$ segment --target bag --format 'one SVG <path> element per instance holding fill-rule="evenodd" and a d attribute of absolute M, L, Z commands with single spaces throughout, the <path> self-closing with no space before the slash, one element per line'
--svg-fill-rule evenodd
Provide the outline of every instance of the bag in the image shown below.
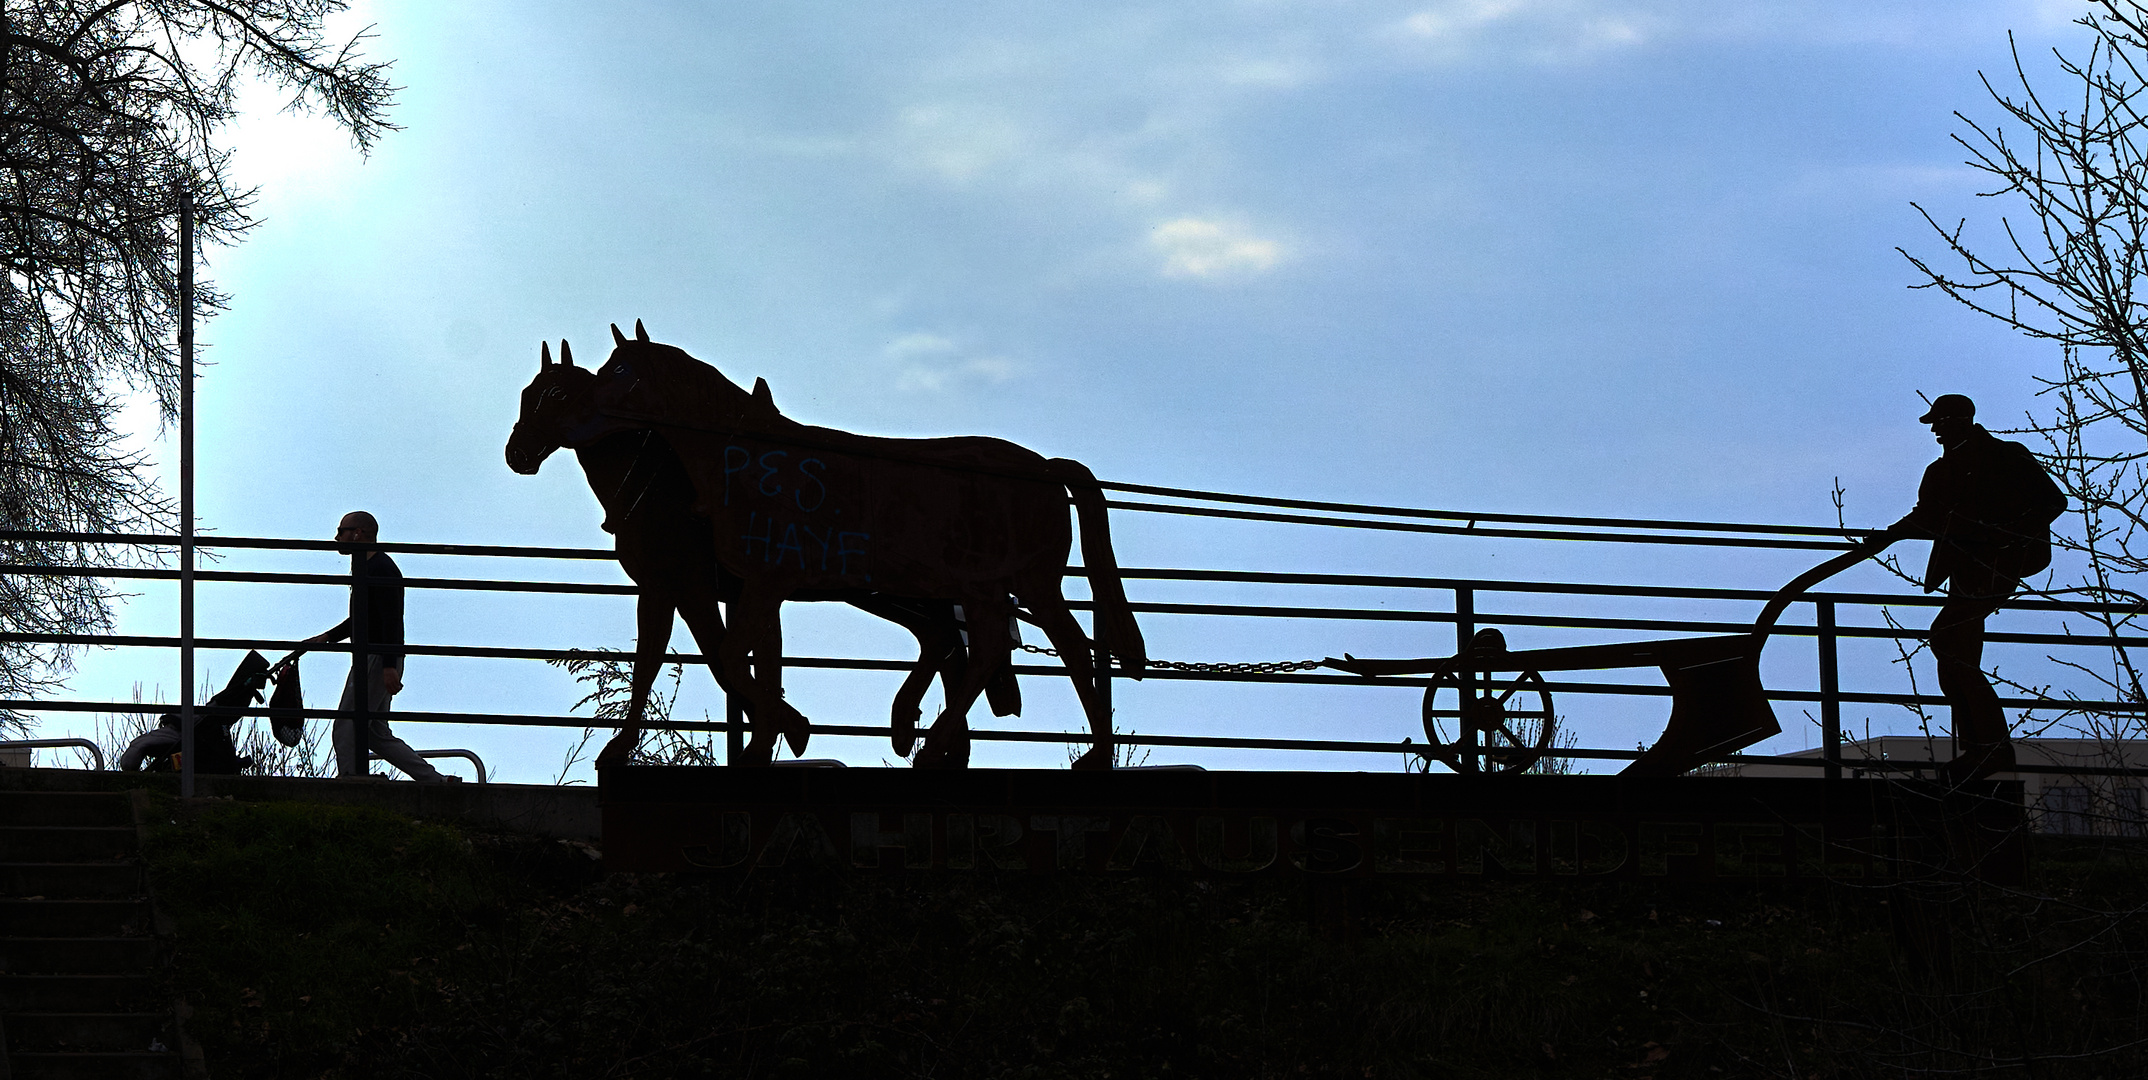
<path fill-rule="evenodd" d="M 286 662 L 286 668 L 276 677 L 275 688 L 269 702 L 270 709 L 302 709 L 303 703 L 299 664 L 295 656 Z M 272 734 L 281 745 L 292 748 L 299 746 L 303 735 L 304 718 L 299 716 L 270 716 Z"/>

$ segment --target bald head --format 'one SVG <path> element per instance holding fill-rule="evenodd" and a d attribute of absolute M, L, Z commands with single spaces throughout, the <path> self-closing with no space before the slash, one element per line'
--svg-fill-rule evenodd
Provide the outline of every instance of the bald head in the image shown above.
<path fill-rule="evenodd" d="M 343 542 L 358 541 L 369 542 L 378 540 L 378 524 L 373 515 L 364 511 L 354 511 L 343 516 L 339 522 L 336 539 Z"/>

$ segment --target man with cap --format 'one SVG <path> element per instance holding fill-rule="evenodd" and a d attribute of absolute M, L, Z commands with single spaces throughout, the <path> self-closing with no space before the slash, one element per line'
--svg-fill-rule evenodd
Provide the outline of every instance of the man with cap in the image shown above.
<path fill-rule="evenodd" d="M 1975 405 L 1963 394 L 1943 394 L 1918 421 L 1928 425 L 1944 453 L 1924 472 L 1915 508 L 1866 545 L 1875 551 L 1899 540 L 1928 539 L 1934 543 L 1922 585 L 1928 593 L 1945 586 L 1949 596 L 1933 620 L 1929 637 L 1940 686 L 1951 711 L 1956 752 L 1943 777 L 1953 783 L 2004 771 L 2015 762 L 2005 712 L 1981 669 L 1986 619 L 2019 587 L 2022 578 L 2047 568 L 2051 560 L 2049 524 L 2066 509 L 2067 501 L 2030 451 L 2020 443 L 1998 439 L 1974 421 Z"/>
<path fill-rule="evenodd" d="M 340 545 L 365 551 L 364 576 L 385 583 L 366 586 L 367 642 L 377 650 L 367 658 L 365 684 L 369 717 L 368 738 L 372 752 L 420 782 L 438 782 L 448 779 L 393 733 L 385 717 L 393 696 L 401 691 L 403 659 L 400 649 L 404 642 L 403 593 L 399 568 L 385 552 L 369 549 L 378 542 L 378 521 L 369 513 L 357 510 L 341 518 L 335 537 Z M 340 777 L 363 777 L 369 774 L 369 762 L 357 760 L 354 719 L 338 717 L 333 727 L 333 745 Z M 348 711 L 357 709 L 359 682 L 355 664 L 337 708 Z M 334 642 L 351 636 L 354 622 L 349 619 L 312 638 L 312 642 Z M 357 587 L 353 585 L 351 609 L 355 615 L 358 605 Z"/>

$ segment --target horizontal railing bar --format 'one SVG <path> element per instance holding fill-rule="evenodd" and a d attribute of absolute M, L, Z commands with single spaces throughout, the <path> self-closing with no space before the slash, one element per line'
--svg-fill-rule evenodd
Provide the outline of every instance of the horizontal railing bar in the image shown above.
<path fill-rule="evenodd" d="M 1777 590 L 1663 586 L 1647 586 L 1381 575 L 1288 573 L 1282 572 L 1196 570 L 1168 568 L 1121 568 L 1119 575 L 1122 579 L 1204 581 L 1264 584 L 1322 585 L 1449 590 L 1466 587 L 1479 593 L 1519 593 L 1622 596 L 1670 599 L 1772 600 Z M 1948 602 L 1945 595 L 1857 593 L 1808 591 L 1799 595 L 1798 602 L 1830 601 L 1840 604 L 1875 606 L 1938 607 Z M 2148 614 L 2148 606 L 2062 601 L 2008 600 L 2003 609 L 2073 613 Z M 1069 567 L 1068 576 L 1086 576 L 1085 567 Z"/>
<path fill-rule="evenodd" d="M 1429 678 L 1369 677 L 1350 674 L 1322 675 L 1295 673 L 1210 672 L 1151 669 L 1143 677 L 1154 680 L 1423 688 L 1433 685 Z M 420 645 L 375 646 L 375 650 L 410 655 L 500 659 L 632 659 L 632 653 L 619 651 Z M 0 640 L 56 644 L 100 644 L 142 647 L 176 647 L 179 639 L 153 636 L 0 634 Z M 2059 708 L 2066 712 L 2148 713 L 2148 703 L 2032 698 L 2001 698 L 2001 705 L 2013 709 Z M 350 643 L 316 643 L 279 639 L 195 638 L 196 648 L 209 650 L 294 649 L 302 645 L 310 652 L 348 653 L 354 650 Z M 1668 686 L 1547 680 L 1543 686 L 1551 692 L 1587 695 L 1669 697 L 1672 693 Z M 916 665 L 914 661 L 785 656 L 784 667 L 846 670 L 909 671 Z M 1843 691 L 1836 698 L 1846 703 L 1910 706 L 1948 704 L 1946 697 L 1935 695 L 1897 695 Z M 1824 699 L 1818 691 L 1768 691 L 1769 701 L 1814 702 Z M 1014 664 L 1015 673 L 1063 678 L 1067 672 L 1060 666 Z M 710 662 L 703 654 L 669 653 L 664 662 L 699 665 Z M 1114 669 L 1119 677 L 1127 678 L 1122 669 Z"/>
<path fill-rule="evenodd" d="M 1421 756 L 1429 749 L 1422 743 L 1357 740 L 1282 739 L 1252 737 L 1177 736 L 1128 733 L 1112 737 L 1119 744 L 1158 747 L 1393 753 Z M 389 714 L 396 722 L 512 726 L 604 728 L 595 718 L 524 714 L 490 714 L 431 712 L 396 712 Z M 1095 737 L 1082 733 L 984 729 L 968 732 L 972 741 L 1043 743 L 1092 743 Z M 2148 776 L 2148 770 L 2113 767 L 2016 764 L 2005 772 L 2059 775 Z M 1753 755 L 1726 755 L 1709 763 L 1823 768 L 1831 763 L 1820 758 Z M 1883 759 L 1844 759 L 1842 766 L 1867 771 L 1909 771 L 1942 767 L 1945 762 Z M 355 711 L 256 707 L 243 710 L 249 715 L 279 718 L 332 719 L 356 716 Z M 1636 760 L 1646 752 L 1561 746 L 1544 757 L 1601 760 Z M 814 724 L 814 735 L 885 738 L 890 730 L 886 726 Z M 663 722 L 644 722 L 644 729 L 724 733 L 732 726 L 725 722 Z M 93 711 L 71 706 L 99 706 L 94 712 L 141 713 L 156 711 L 136 703 L 69 703 L 59 711 Z M 53 704 L 0 701 L 0 709 Z"/>
<path fill-rule="evenodd" d="M 370 543 L 367 548 L 391 553 L 436 554 L 500 557 L 616 560 L 616 553 L 611 549 L 383 542 Z M 13 540 L 176 547 L 179 541 L 173 534 L 51 532 L 0 529 L 0 541 Z M 335 541 L 201 535 L 195 541 L 197 547 L 328 551 L 348 555 L 349 548 Z"/>
<path fill-rule="evenodd" d="M 1136 603 L 1129 606 L 1141 613 L 1385 622 L 1451 624 L 1458 619 L 1452 612 L 1402 610 L 1301 608 L 1247 605 L 1161 604 Z M 1630 619 L 1481 612 L 1473 617 L 1478 626 L 1602 629 L 1728 635 L 1751 631 L 1750 623 L 1651 619 Z M 1989 643 L 2105 648 L 2148 648 L 2148 637 L 2102 637 L 1989 631 L 1984 638 Z M 54 635 L 0 634 L 0 641 L 49 644 L 147 646 L 176 646 L 178 638 L 111 635 Z M 1929 637 L 1929 629 L 1850 625 L 1838 627 L 1834 633 L 1845 638 L 1921 641 Z M 1804 624 L 1779 624 L 1771 629 L 1771 636 L 1816 637 L 1818 628 Z M 1073 601 L 1069 605 L 1076 610 L 1092 610 L 1089 602 Z M 502 653 L 449 654 L 521 656 L 510 650 Z M 602 586 L 607 590 L 626 587 Z M 295 643 L 275 647 L 297 647 Z"/>
<path fill-rule="evenodd" d="M 1761 538 L 1563 531 L 1441 525 L 1408 522 L 1329 518 L 1267 512 L 1109 500 L 1106 506 L 1118 510 L 1265 522 L 1386 531 L 1508 539 L 1532 539 L 1670 545 L 1848 551 L 1853 545 L 1846 541 L 1834 542 Z"/>
<path fill-rule="evenodd" d="M 1354 621 L 1452 623 L 1459 617 L 1451 612 L 1415 610 L 1320 608 L 1251 605 L 1136 603 L 1129 606 L 1138 613 L 1206 615 Z M 1603 618 L 1580 616 L 1552 616 L 1480 612 L 1471 617 L 1476 626 L 1525 626 L 1555 628 L 1614 629 L 1725 634 L 1751 632 L 1751 622 Z M 2098 647 L 2148 647 L 2148 637 L 2091 637 L 2080 635 L 1987 632 L 1984 639 L 1990 643 L 2041 644 Z M 1911 627 L 1841 626 L 1834 631 L 1838 636 L 1922 640 L 1929 636 L 1929 630 Z M 1770 630 L 1771 636 L 1813 637 L 1819 633 L 1817 627 L 1802 624 L 1777 624 Z M 1088 610 L 1092 606 L 1082 602 L 1077 609 Z"/>
<path fill-rule="evenodd" d="M 1839 537 L 1846 533 L 1869 536 L 1883 530 L 1649 519 L 1479 513 L 1253 496 L 1200 490 L 1100 481 L 1102 489 L 1178 498 L 1377 515 L 1471 521 L 1494 521 L 1510 523 L 1576 525 L 1597 527 L 1679 529 L 1699 531 L 1767 533 Z"/>
<path fill-rule="evenodd" d="M 1478 592 L 1624 596 L 1675 599 L 1768 600 L 1776 594 L 1759 590 L 1689 588 L 1340 575 L 1302 575 L 1132 568 L 1120 571 L 1128 579 L 1216 581 L 1450 589 L 1468 588 Z M 1453 622 L 1452 613 L 1249 605 L 1201 605 L 1142 602 L 1131 605 L 1136 612 L 1261 615 L 1275 617 Z M 398 579 L 404 587 L 420 589 L 636 596 L 638 587 L 628 584 L 528 582 L 515 580 L 407 577 Z M 85 567 L 3 564 L 0 574 L 177 580 L 177 570 L 127 567 Z M 285 583 L 348 586 L 351 575 L 199 570 L 195 580 L 234 583 Z M 1946 597 L 1897 594 L 1807 593 L 1798 602 L 1826 601 L 1865 606 L 1940 606 Z M 2129 605 L 2019 600 L 2002 605 L 2007 610 L 2077 613 L 2145 614 Z M 1686 629 L 1736 633 L 1750 624 L 1672 620 L 1635 620 L 1628 629 Z M 1559 617 L 1516 615 L 1509 624 L 1620 628 L 1603 620 L 1533 621 Z M 2148 639 L 2086 639 L 2057 634 L 2049 643 L 2084 641 L 2132 647 L 2148 643 Z M 1889 636 L 1879 628 L 1847 627 L 1838 632 L 1853 636 Z M 1774 633 L 1811 634 L 1812 629 L 1781 625 Z M 1089 601 L 1069 601 L 1073 610 L 1090 610 Z M 1070 577 L 1087 573 L 1082 567 L 1070 567 Z"/>
<path fill-rule="evenodd" d="M 590 583 L 529 582 L 511 580 L 406 577 L 389 579 L 366 579 L 370 581 L 393 582 L 407 588 L 458 591 L 484 591 L 612 595 L 637 595 L 639 590 L 633 585 Z M 178 580 L 179 571 L 153 568 L 99 568 L 52 566 L 0 565 L 0 574 L 73 577 L 101 577 L 131 579 Z M 195 581 L 326 585 L 348 587 L 353 580 L 350 574 L 313 574 L 278 572 L 196 570 Z"/>

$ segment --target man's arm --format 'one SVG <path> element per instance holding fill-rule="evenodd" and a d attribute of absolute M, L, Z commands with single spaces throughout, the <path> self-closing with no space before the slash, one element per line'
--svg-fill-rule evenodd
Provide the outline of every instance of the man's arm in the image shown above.
<path fill-rule="evenodd" d="M 1935 540 L 1944 535 L 1947 517 L 1953 510 L 1953 500 L 1946 490 L 1945 459 L 1941 458 L 1927 467 L 1920 482 L 1917 504 L 1906 515 L 1888 527 L 1886 534 L 1891 541 L 1920 539 Z"/>
<path fill-rule="evenodd" d="M 346 619 L 330 629 L 304 640 L 310 643 L 322 643 L 338 641 L 342 640 L 349 636 L 350 622 Z"/>
<path fill-rule="evenodd" d="M 393 585 L 375 587 L 372 600 L 377 616 L 373 630 L 379 644 L 399 647 L 405 643 L 404 610 L 405 591 L 402 585 L 400 572 L 389 560 L 382 576 L 393 576 Z M 381 652 L 383 688 L 390 696 L 401 692 L 402 684 L 401 670 L 404 665 L 404 656 L 401 651 L 385 651 Z"/>

